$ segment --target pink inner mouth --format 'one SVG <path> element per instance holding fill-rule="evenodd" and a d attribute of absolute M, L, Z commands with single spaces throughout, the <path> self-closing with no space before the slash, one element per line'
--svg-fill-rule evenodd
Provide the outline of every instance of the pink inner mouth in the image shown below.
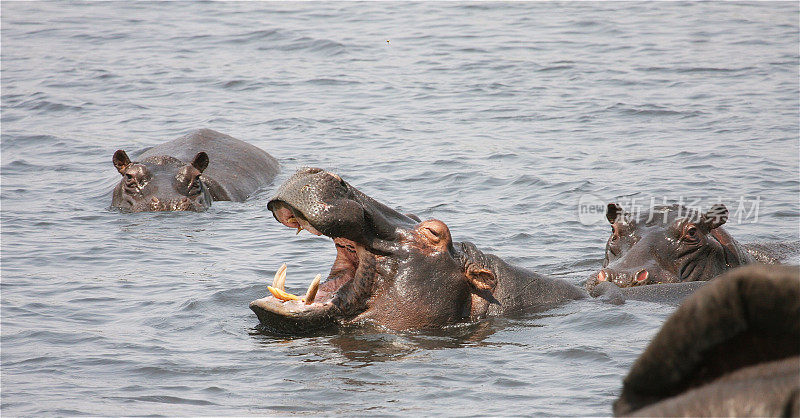
<path fill-rule="evenodd" d="M 306 230 L 318 236 L 323 235 L 306 220 L 303 216 L 298 214 L 287 205 L 281 202 L 276 202 L 272 210 L 277 220 L 288 227 L 295 229 L 297 229 L 298 233 L 302 230 Z"/>
<path fill-rule="evenodd" d="M 355 242 L 345 238 L 338 237 L 333 239 L 337 252 L 336 256 L 327 278 L 319 287 L 313 303 L 306 305 L 304 301 L 294 300 L 284 300 L 272 295 L 267 296 L 264 300 L 286 304 L 297 305 L 297 308 L 319 306 L 329 303 L 334 297 L 337 291 L 354 278 L 359 266 L 359 258 L 365 248 Z M 289 228 L 308 231 L 316 235 L 322 235 L 302 215 L 285 203 L 278 202 L 272 209 L 277 220 Z"/>

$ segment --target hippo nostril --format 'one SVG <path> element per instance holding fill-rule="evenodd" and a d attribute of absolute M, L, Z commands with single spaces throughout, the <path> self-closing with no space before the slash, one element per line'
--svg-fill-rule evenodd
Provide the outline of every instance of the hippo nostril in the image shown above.
<path fill-rule="evenodd" d="M 190 201 L 188 197 L 184 197 L 181 199 L 181 203 L 184 204 L 188 204 Z"/>
<path fill-rule="evenodd" d="M 160 200 L 156 197 L 154 195 L 151 199 L 151 202 L 157 204 L 159 201 Z"/>
<path fill-rule="evenodd" d="M 647 280 L 649 275 L 649 274 L 646 269 L 643 269 L 636 273 L 636 281 L 639 282 L 643 282 Z"/>

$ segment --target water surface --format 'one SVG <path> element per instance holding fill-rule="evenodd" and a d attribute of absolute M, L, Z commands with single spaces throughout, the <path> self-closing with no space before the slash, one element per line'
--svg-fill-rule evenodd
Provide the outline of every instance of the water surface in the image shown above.
<path fill-rule="evenodd" d="M 626 371 L 674 307 L 639 301 L 616 307 L 590 301 L 571 302 L 543 312 L 456 326 L 439 331 L 392 333 L 376 328 L 357 328 L 297 339 L 258 334 L 247 303 L 266 294 L 266 284 L 283 261 L 289 264 L 288 289 L 297 292 L 334 260 L 331 241 L 290 231 L 276 222 L 264 206 L 276 186 L 302 165 L 331 169 L 369 195 L 400 210 L 447 222 L 456 240 L 468 240 L 512 263 L 578 284 L 600 266 L 608 224 L 581 224 L 577 209 L 580 199 L 648 203 L 651 198 L 727 204 L 732 211 L 758 203 L 758 218 L 746 211 L 727 228 L 741 242 L 797 239 L 798 227 L 798 64 L 798 3 L 187 3 L 2 3 L 2 16 L 2 413 L 11 415 L 245 415 L 249 414 L 608 415 Z M 205 213 L 122 214 L 109 210 L 111 188 L 119 180 L 110 158 L 117 148 L 134 152 L 206 126 L 262 147 L 282 162 L 277 181 L 244 203 L 217 202 Z"/>

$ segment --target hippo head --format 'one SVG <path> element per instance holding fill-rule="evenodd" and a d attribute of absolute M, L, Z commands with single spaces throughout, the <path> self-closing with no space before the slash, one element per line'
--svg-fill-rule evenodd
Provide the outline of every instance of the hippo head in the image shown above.
<path fill-rule="evenodd" d="M 715 205 L 707 212 L 702 214 L 679 205 L 657 206 L 637 218 L 626 212 L 617 204 L 612 203 L 607 206 L 607 217 L 612 226 L 612 233 L 607 242 L 603 269 L 587 282 L 588 286 L 604 281 L 610 281 L 622 287 L 648 284 L 708 280 L 731 268 L 750 262 L 749 256 L 721 226 L 727 221 L 728 209 L 722 204 Z"/>
<path fill-rule="evenodd" d="M 496 284 L 493 272 L 475 263 L 471 244 L 454 244 L 447 226 L 439 220 L 421 221 L 413 215 L 403 215 L 363 194 L 336 175 L 316 168 L 306 168 L 299 171 L 283 184 L 267 206 L 280 223 L 297 231 L 306 230 L 313 234 L 332 238 L 337 254 L 326 280 L 320 284 L 318 275 L 303 297 L 284 292 L 285 269 L 280 269 L 268 291 L 272 294 L 249 304 L 264 328 L 272 332 L 300 334 L 335 325 L 367 321 L 398 330 L 429 327 L 451 323 L 470 317 L 473 295 L 488 291 Z"/>
<path fill-rule="evenodd" d="M 199 152 L 190 164 L 186 164 L 175 158 L 167 156 L 158 156 L 150 157 L 140 162 L 131 162 L 124 150 L 117 150 L 113 157 L 113 164 L 123 178 L 113 191 L 112 206 L 121 210 L 131 212 L 156 211 L 204 211 L 210 206 L 212 198 L 201 178 L 201 173 L 208 167 L 209 159 L 205 152 Z"/>

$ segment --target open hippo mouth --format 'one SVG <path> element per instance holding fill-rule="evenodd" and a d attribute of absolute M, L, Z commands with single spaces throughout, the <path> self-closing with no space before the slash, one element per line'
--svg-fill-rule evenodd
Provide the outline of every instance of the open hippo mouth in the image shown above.
<path fill-rule="evenodd" d="M 392 251 L 386 243 L 397 233 L 397 225 L 414 225 L 415 221 L 375 201 L 351 187 L 336 175 L 319 169 L 308 168 L 300 171 L 282 185 L 275 197 L 268 204 L 268 208 L 280 223 L 299 232 L 305 230 L 315 235 L 331 237 L 336 248 L 336 257 L 326 280 L 321 282 L 321 274 L 312 280 L 305 295 L 293 295 L 285 291 L 286 265 L 280 267 L 266 297 L 251 302 L 250 307 L 258 317 L 263 328 L 277 333 L 300 334 L 336 325 L 356 317 L 365 310 L 382 267 L 376 267 L 376 261 Z"/>
<path fill-rule="evenodd" d="M 249 305 L 264 326 L 274 331 L 292 333 L 307 332 L 333 325 L 346 309 L 344 305 L 345 298 L 341 297 L 337 298 L 337 293 L 346 285 L 350 288 L 355 277 L 364 270 L 359 271 L 361 257 L 370 255 L 363 245 L 342 237 L 331 237 L 337 250 L 335 259 L 326 280 L 321 283 L 321 275 L 317 275 L 311 282 L 305 295 L 296 295 L 286 292 L 285 287 L 287 265 L 283 264 L 276 273 L 272 285 L 267 287 L 271 295 L 253 302 Z M 318 236 L 324 235 L 310 224 L 300 212 L 287 204 L 279 202 L 272 202 L 270 207 L 278 221 L 291 228 L 296 229 L 298 233 L 304 229 Z"/>

